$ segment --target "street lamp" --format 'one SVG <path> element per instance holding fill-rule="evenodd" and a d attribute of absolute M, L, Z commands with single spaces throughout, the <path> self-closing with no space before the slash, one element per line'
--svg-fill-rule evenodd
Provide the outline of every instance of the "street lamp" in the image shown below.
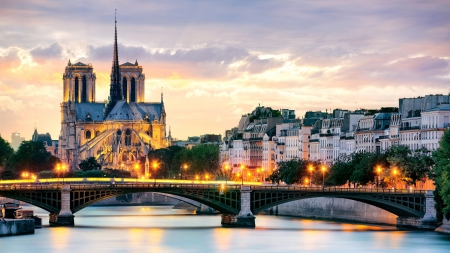
<path fill-rule="evenodd" d="M 134 167 L 135 168 L 136 176 L 136 182 L 137 182 L 139 175 L 139 164 L 136 163 Z"/>
<path fill-rule="evenodd" d="M 322 170 L 323 178 L 322 184 L 322 188 L 324 188 L 324 176 L 326 169 L 325 165 L 322 165 L 321 170 Z"/>
<path fill-rule="evenodd" d="M 124 163 L 121 163 L 120 165 L 122 173 L 120 174 L 122 174 L 122 178 L 124 178 Z"/>
<path fill-rule="evenodd" d="M 186 181 L 187 175 L 186 177 L 188 166 L 187 164 L 184 164 L 183 169 L 184 167 L 184 177 Z"/>
<path fill-rule="evenodd" d="M 397 178 L 396 179 L 397 175 L 397 170 L 395 167 L 393 171 L 394 177 L 394 190 L 396 188 L 396 184 Z"/>
<path fill-rule="evenodd" d="M 310 183 L 310 187 L 312 187 L 312 180 L 313 166 L 311 165 L 309 166 L 310 176 L 310 181 L 309 179 Z"/>
<path fill-rule="evenodd" d="M 377 173 L 377 188 L 379 188 L 380 175 L 381 171 L 381 167 L 379 166 L 377 166 L 377 171 L 376 169 Z"/>
<path fill-rule="evenodd" d="M 157 167 L 158 165 L 156 161 L 153 161 L 152 165 L 154 172 L 155 170 L 154 175 L 155 173 L 154 178 L 154 183 L 156 183 L 156 173 Z"/>
<path fill-rule="evenodd" d="M 56 170 L 58 178 L 58 183 L 60 179 L 60 174 L 61 166 L 59 163 L 56 165 Z"/>
<path fill-rule="evenodd" d="M 63 163 L 61 167 L 61 168 L 63 175 L 63 183 L 64 185 L 64 181 L 65 175 L 66 165 Z"/>
<path fill-rule="evenodd" d="M 209 175 L 207 173 L 205 176 L 206 181 L 208 181 L 209 177 Z"/>
<path fill-rule="evenodd" d="M 308 185 L 309 183 L 309 182 L 308 178 L 305 178 L 305 185 Z"/>
<path fill-rule="evenodd" d="M 244 179 L 244 168 L 245 168 L 244 164 L 241 164 L 241 174 L 242 178 L 241 176 L 242 182 L 241 184 L 243 185 Z"/>

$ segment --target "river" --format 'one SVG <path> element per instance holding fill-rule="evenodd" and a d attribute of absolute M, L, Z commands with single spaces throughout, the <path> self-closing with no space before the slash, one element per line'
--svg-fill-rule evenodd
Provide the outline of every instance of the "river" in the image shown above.
<path fill-rule="evenodd" d="M 107 207 L 91 206 L 77 213 L 75 220 L 76 226 L 72 228 L 59 227 L 55 228 L 48 226 L 48 214 L 41 209 L 33 208 L 38 216 L 43 218 L 44 228 L 36 230 L 35 234 L 0 238 L 0 252 L 31 252 L 35 253 L 46 252 L 164 252 L 234 252 L 238 253 L 245 252 L 366 252 L 421 252 L 450 252 L 450 235 L 433 232 L 412 230 L 400 230 L 390 226 L 372 225 L 304 219 L 299 218 L 261 215 L 256 217 L 256 229 L 243 229 L 221 228 L 219 215 L 195 215 L 192 211 L 171 209 L 171 206 L 121 206 Z"/>

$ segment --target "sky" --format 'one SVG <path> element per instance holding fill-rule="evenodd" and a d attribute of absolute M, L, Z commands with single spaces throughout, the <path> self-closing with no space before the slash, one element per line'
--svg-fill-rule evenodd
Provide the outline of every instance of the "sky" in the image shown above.
<path fill-rule="evenodd" d="M 308 110 L 375 108 L 398 105 L 398 98 L 450 93 L 450 1 L 420 1 L 416 0 L 376 1 L 340 1 L 238 0 L 220 1 L 210 0 L 136 1 L 88 1 L 2 0 L 0 7 L 0 134 L 8 140 L 14 131 L 29 140 L 36 126 L 39 133 L 49 132 L 53 139 L 58 139 L 60 128 L 60 104 L 62 100 L 63 73 L 68 60 L 92 64 L 97 77 L 96 101 L 104 101 L 108 98 L 114 39 L 114 13 L 117 8 L 117 21 L 120 64 L 137 60 L 145 71 L 145 102 L 158 102 L 163 89 L 167 120 L 174 138 L 182 139 L 207 133 L 220 134 L 237 125 L 241 115 L 251 112 L 258 105 L 281 109 L 294 109 L 299 118 Z"/>

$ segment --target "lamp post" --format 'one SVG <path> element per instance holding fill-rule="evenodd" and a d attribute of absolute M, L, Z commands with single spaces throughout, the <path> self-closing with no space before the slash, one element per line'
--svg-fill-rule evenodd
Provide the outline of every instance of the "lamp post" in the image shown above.
<path fill-rule="evenodd" d="M 121 166 L 121 173 L 123 179 L 124 177 L 124 163 L 121 163 L 120 168 Z"/>
<path fill-rule="evenodd" d="M 156 172 L 158 164 L 154 161 L 153 161 L 152 165 L 154 172 L 154 182 L 156 185 Z"/>
<path fill-rule="evenodd" d="M 321 169 L 322 171 L 323 178 L 322 185 L 323 190 L 324 188 L 324 176 L 326 169 L 325 165 L 322 165 Z"/>
<path fill-rule="evenodd" d="M 310 175 L 309 183 L 310 181 L 310 187 L 312 187 L 312 179 L 313 167 L 311 164 L 309 167 Z"/>
<path fill-rule="evenodd" d="M 139 168 L 139 164 L 136 163 L 134 167 L 135 168 L 136 176 L 136 183 L 138 181 L 139 175 L 139 170 L 138 172 Z"/>
<path fill-rule="evenodd" d="M 380 175 L 381 171 L 381 167 L 379 166 L 377 166 L 377 188 L 379 188 Z"/>
<path fill-rule="evenodd" d="M 187 178 L 187 174 L 186 176 L 187 172 L 188 166 L 187 164 L 184 164 L 183 169 L 184 167 L 184 180 L 188 179 Z"/>
<path fill-rule="evenodd" d="M 396 189 L 396 185 L 397 177 L 396 179 L 397 175 L 397 170 L 395 167 L 393 171 L 394 177 L 394 189 Z"/>
<path fill-rule="evenodd" d="M 58 163 L 56 167 L 57 174 L 58 178 L 58 183 L 60 179 L 60 175 L 61 165 Z"/>
<path fill-rule="evenodd" d="M 63 185 L 64 183 L 65 175 L 66 165 L 64 163 L 61 165 L 61 169 L 63 177 Z"/>
<path fill-rule="evenodd" d="M 225 164 L 225 175 L 226 183 L 227 185 L 228 175 L 229 165 L 227 164 Z"/>
<path fill-rule="evenodd" d="M 242 164 L 241 165 L 241 181 L 242 179 L 241 183 L 242 181 L 241 185 L 243 185 L 244 179 L 244 170 L 245 166 Z"/>

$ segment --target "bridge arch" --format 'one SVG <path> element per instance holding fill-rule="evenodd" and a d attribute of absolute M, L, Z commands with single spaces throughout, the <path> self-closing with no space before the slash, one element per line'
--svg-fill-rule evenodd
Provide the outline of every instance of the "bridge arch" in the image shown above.
<path fill-rule="evenodd" d="M 204 185 L 203 189 L 188 188 L 178 187 L 177 185 L 157 184 L 150 184 L 140 188 L 134 188 L 131 186 L 126 184 L 124 185 L 118 184 L 114 186 L 94 187 L 77 186 L 77 185 L 72 186 L 71 197 L 71 203 L 70 207 L 73 213 L 75 213 L 93 204 L 109 198 L 132 193 L 149 192 L 169 194 L 192 200 L 208 206 L 224 214 L 238 214 L 240 210 L 240 192 L 239 188 L 229 189 L 221 194 L 220 193 L 218 185 Z"/>
<path fill-rule="evenodd" d="M 399 194 L 384 195 L 382 194 L 352 194 L 354 195 L 346 194 L 335 194 L 328 192 L 278 192 L 252 191 L 251 209 L 254 214 L 256 214 L 266 209 L 282 204 L 298 200 L 321 197 L 328 197 L 348 199 L 368 204 L 382 209 L 392 213 L 398 216 L 411 217 L 423 217 L 425 213 L 425 200 L 424 195 L 418 194 L 414 196 L 410 195 L 407 196 Z"/>

